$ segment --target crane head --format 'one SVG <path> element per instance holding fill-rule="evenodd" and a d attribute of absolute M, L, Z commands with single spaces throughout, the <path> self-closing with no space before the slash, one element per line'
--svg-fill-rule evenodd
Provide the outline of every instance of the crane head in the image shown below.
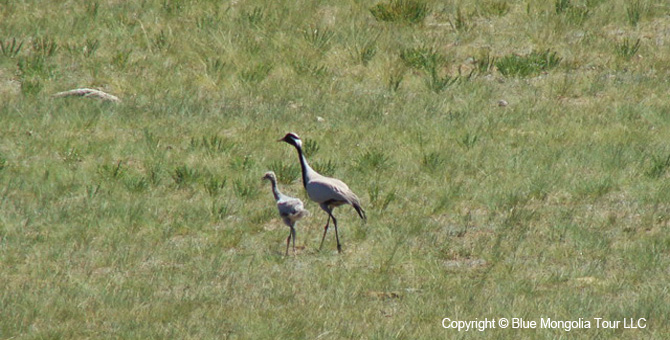
<path fill-rule="evenodd" d="M 289 132 L 282 138 L 277 141 L 283 141 L 294 146 L 298 147 L 302 147 L 302 142 L 299 136 L 293 132 Z"/>
<path fill-rule="evenodd" d="M 273 181 L 271 180 L 276 180 L 276 176 L 274 172 L 273 171 L 269 171 L 264 174 L 264 176 L 260 179 L 264 180 L 268 180 Z"/>

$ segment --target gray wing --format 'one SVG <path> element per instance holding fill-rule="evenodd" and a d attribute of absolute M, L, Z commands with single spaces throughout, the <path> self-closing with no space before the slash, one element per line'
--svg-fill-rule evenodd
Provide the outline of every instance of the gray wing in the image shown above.
<path fill-rule="evenodd" d="M 311 199 L 318 203 L 331 202 L 340 202 L 350 204 L 360 204 L 358 198 L 348 186 L 343 182 L 337 179 L 331 178 L 323 177 L 311 181 L 307 184 L 309 188 L 308 193 Z"/>
<path fill-rule="evenodd" d="M 303 202 L 299 199 L 290 197 L 285 197 L 276 203 L 281 217 L 284 218 L 288 218 L 294 221 L 299 219 L 307 215 L 309 213 L 304 208 Z"/>

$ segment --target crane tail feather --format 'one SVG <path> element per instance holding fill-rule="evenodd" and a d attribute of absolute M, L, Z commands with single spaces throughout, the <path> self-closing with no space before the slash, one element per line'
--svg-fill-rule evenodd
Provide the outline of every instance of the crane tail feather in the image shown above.
<path fill-rule="evenodd" d="M 367 221 L 367 217 L 365 212 L 363 208 L 358 204 L 353 204 L 354 209 L 355 209 L 362 220 Z"/>

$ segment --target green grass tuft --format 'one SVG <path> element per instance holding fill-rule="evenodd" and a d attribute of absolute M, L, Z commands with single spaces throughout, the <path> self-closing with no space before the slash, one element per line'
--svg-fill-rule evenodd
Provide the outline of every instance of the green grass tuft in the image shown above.
<path fill-rule="evenodd" d="M 664 175 L 670 167 L 670 154 L 666 155 L 660 155 L 652 154 L 650 157 L 650 164 L 645 172 L 646 175 L 653 178 L 658 178 Z"/>
<path fill-rule="evenodd" d="M 247 11 L 243 11 L 241 15 L 244 22 L 256 27 L 260 27 L 260 26 L 264 21 L 266 17 L 265 9 L 262 7 L 253 7 L 252 9 Z"/>
<path fill-rule="evenodd" d="M 562 59 L 556 55 L 558 53 L 547 50 L 543 52 L 536 51 L 524 56 L 514 54 L 502 57 L 495 63 L 496 67 L 501 74 L 508 77 L 524 77 L 537 76 L 542 72 L 550 70 L 558 66 Z"/>
<path fill-rule="evenodd" d="M 260 191 L 258 187 L 258 182 L 253 180 L 249 181 L 238 179 L 233 182 L 234 189 L 237 196 L 243 199 L 251 199 L 256 197 L 259 195 Z"/>
<path fill-rule="evenodd" d="M 485 15 L 491 16 L 491 15 L 500 17 L 505 15 L 509 13 L 510 9 L 510 5 L 508 1 L 502 0 L 488 0 L 483 3 L 481 10 Z"/>
<path fill-rule="evenodd" d="M 427 4 L 421 1 L 413 0 L 391 0 L 386 3 L 380 3 L 371 8 L 370 11 L 375 19 L 379 21 L 396 22 L 412 24 L 422 23 L 426 17 L 430 14 L 430 10 Z"/>
<path fill-rule="evenodd" d="M 637 54 L 641 45 L 640 39 L 638 39 L 633 43 L 628 38 L 624 38 L 622 42 L 615 44 L 615 49 L 617 56 L 618 56 L 625 60 L 629 60 Z"/>
<path fill-rule="evenodd" d="M 482 74 L 487 74 L 491 72 L 494 68 L 497 58 L 493 56 L 491 56 L 489 52 L 484 52 L 478 57 L 473 58 L 476 71 Z"/>
<path fill-rule="evenodd" d="M 17 42 L 16 38 L 12 38 L 11 40 L 9 39 L 0 42 L 0 51 L 2 55 L 9 58 L 13 58 L 17 56 L 20 52 L 23 45 L 23 41 Z"/>
<path fill-rule="evenodd" d="M 423 168 L 429 171 L 434 171 L 438 170 L 442 168 L 445 162 L 444 158 L 440 152 L 433 151 L 428 153 L 423 154 L 421 160 L 421 164 Z"/>
<path fill-rule="evenodd" d="M 269 169 L 275 172 L 277 176 L 277 180 L 281 183 L 290 184 L 301 178 L 301 169 L 299 165 L 295 162 L 279 161 L 275 161 L 270 164 Z"/>
<path fill-rule="evenodd" d="M 382 150 L 368 150 L 359 156 L 357 161 L 359 169 L 366 171 L 379 172 L 389 168 L 393 165 L 390 157 L 387 153 Z"/>
<path fill-rule="evenodd" d="M 468 31 L 472 29 L 473 25 L 467 15 L 463 13 L 462 9 L 459 7 L 456 11 L 455 16 L 451 19 L 449 21 L 450 26 L 456 31 L 461 32 Z"/>
<path fill-rule="evenodd" d="M 431 47 L 423 46 L 422 47 L 412 48 L 408 48 L 401 51 L 400 58 L 406 66 L 431 73 L 442 67 L 446 62 L 446 57 Z"/>
<path fill-rule="evenodd" d="M 338 167 L 337 162 L 331 159 L 326 160 L 328 161 L 314 161 L 311 165 L 314 170 L 323 175 L 331 177 L 335 175 L 335 171 L 336 171 Z"/>
<path fill-rule="evenodd" d="M 305 156 L 309 158 L 317 154 L 320 149 L 320 146 L 317 140 L 308 138 L 303 139 L 303 151 Z"/>
<path fill-rule="evenodd" d="M 172 174 L 172 178 L 177 185 L 181 187 L 190 185 L 196 182 L 201 176 L 200 172 L 193 168 L 187 165 L 181 165 L 174 168 Z"/>
<path fill-rule="evenodd" d="M 305 40 L 317 49 L 321 50 L 325 50 L 330 44 L 334 36 L 334 32 L 329 29 L 315 26 L 311 26 L 303 31 L 303 35 Z"/>
<path fill-rule="evenodd" d="M 227 182 L 227 178 L 219 178 L 215 176 L 211 176 L 209 179 L 204 182 L 204 186 L 206 191 L 210 196 L 215 197 L 219 195 L 223 190 L 224 189 Z"/>
<path fill-rule="evenodd" d="M 643 13 L 645 9 L 644 4 L 639 0 L 633 1 L 627 4 L 626 9 L 626 19 L 630 26 L 637 26 L 641 19 L 642 19 Z"/>

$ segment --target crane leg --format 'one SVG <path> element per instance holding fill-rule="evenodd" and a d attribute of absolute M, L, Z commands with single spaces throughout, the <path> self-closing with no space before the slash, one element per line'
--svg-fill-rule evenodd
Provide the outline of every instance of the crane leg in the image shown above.
<path fill-rule="evenodd" d="M 338 234 L 337 222 L 334 216 L 330 215 L 334 223 L 336 236 L 337 245 L 338 253 L 340 253 L 342 252 L 341 247 L 341 245 Z"/>
<path fill-rule="evenodd" d="M 288 237 L 287 238 L 287 244 L 285 256 L 288 256 L 288 251 L 292 233 L 290 232 Z"/>
<path fill-rule="evenodd" d="M 295 253 L 295 246 L 296 232 L 294 227 L 292 225 L 291 228 L 292 242 L 293 250 L 294 255 Z"/>
<path fill-rule="evenodd" d="M 324 232 L 322 238 L 321 245 L 320 243 L 319 252 L 322 249 L 326 234 L 328 229 L 331 216 L 329 212 L 329 214 L 328 219 L 326 224 L 324 228 Z"/>

